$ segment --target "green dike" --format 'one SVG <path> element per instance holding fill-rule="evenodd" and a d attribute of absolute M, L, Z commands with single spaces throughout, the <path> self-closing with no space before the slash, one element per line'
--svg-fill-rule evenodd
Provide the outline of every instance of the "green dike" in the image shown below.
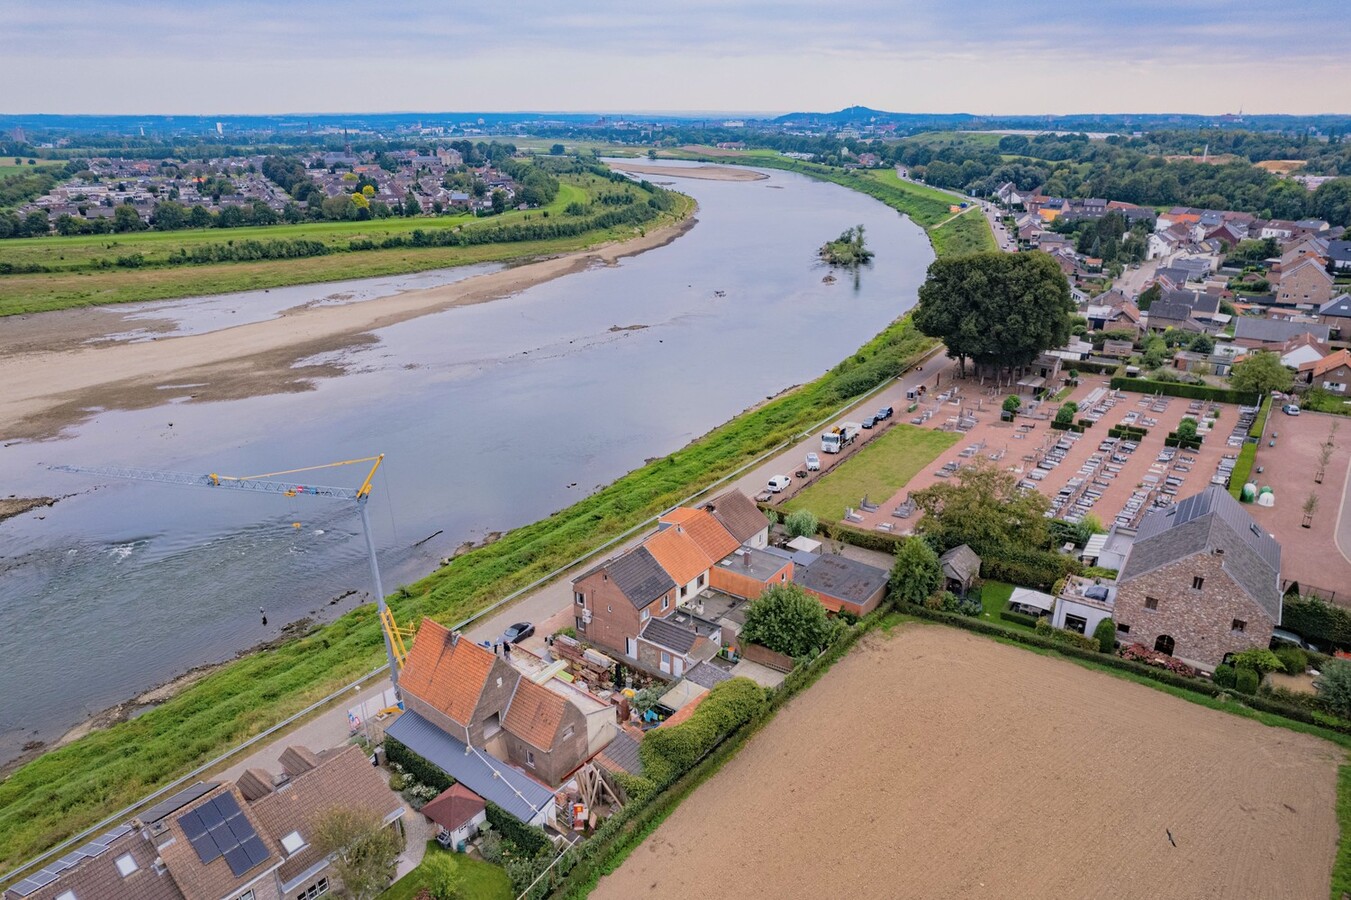
<path fill-rule="evenodd" d="M 688 219 L 696 203 L 686 195 L 668 191 L 675 205 L 642 223 L 590 228 L 576 235 L 535 240 L 509 240 L 459 246 L 404 246 L 386 249 L 378 245 L 385 240 L 409 241 L 417 230 L 433 237 L 457 229 L 472 231 L 529 227 L 541 223 L 547 210 L 550 221 L 562 225 L 579 221 L 562 213 L 568 203 L 588 201 L 597 193 L 625 192 L 648 196 L 637 184 L 611 182 L 594 175 L 562 175 L 558 197 L 544 210 L 512 211 L 491 218 L 453 217 L 306 223 L 290 225 L 85 236 L 0 240 L 0 272 L 7 266 L 17 274 L 0 274 L 0 317 L 76 307 L 166 299 L 412 272 L 478 263 L 516 260 L 578 251 Z M 215 247 L 234 247 L 246 242 L 302 241 L 323 244 L 323 255 L 194 264 L 169 264 L 170 255 Z M 130 268 L 115 265 L 117 258 L 142 256 L 144 264 Z M 48 270 L 25 272 L 25 266 Z"/>
<path fill-rule="evenodd" d="M 382 641 L 373 606 L 367 605 L 271 651 L 252 654 L 227 664 L 152 711 L 49 752 L 15 771 L 0 787 L 0 866 L 12 866 L 55 844 L 375 668 L 383 659 Z M 453 624 L 649 518 L 814 424 L 849 399 L 896 375 L 935 346 L 903 317 L 821 378 L 726 424 L 671 455 L 632 472 L 597 493 L 541 521 L 511 531 L 498 541 L 461 557 L 389 600 L 400 621 L 412 623 L 426 615 Z"/>

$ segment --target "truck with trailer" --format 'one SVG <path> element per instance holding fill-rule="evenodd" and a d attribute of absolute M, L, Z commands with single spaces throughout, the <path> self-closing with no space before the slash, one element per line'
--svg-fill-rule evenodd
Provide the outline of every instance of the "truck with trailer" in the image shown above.
<path fill-rule="evenodd" d="M 846 446 L 852 443 L 858 435 L 861 427 L 859 423 L 851 422 L 842 422 L 824 432 L 821 437 L 821 450 L 825 453 L 839 453 Z"/>

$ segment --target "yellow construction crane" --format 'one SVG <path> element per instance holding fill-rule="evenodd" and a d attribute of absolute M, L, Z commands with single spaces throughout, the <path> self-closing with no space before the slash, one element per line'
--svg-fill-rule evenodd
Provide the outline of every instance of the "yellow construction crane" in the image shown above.
<path fill-rule="evenodd" d="M 214 473 L 208 474 L 173 473 L 139 468 L 107 466 L 51 466 L 51 470 L 168 484 L 254 491 L 291 497 L 310 496 L 354 502 L 360 518 L 392 681 L 397 695 L 399 671 L 407 657 L 405 638 L 411 638 L 411 631 L 398 627 L 386 603 L 367 508 L 373 479 L 384 458 L 383 453 L 375 456 L 248 476 L 227 476 Z M 309 484 L 294 480 L 279 480 L 280 477 L 364 463 L 373 463 L 360 488 L 333 487 Z"/>

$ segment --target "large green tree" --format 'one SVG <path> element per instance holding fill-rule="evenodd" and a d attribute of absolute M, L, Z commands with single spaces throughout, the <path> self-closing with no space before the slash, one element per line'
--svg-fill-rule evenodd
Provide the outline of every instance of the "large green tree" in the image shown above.
<path fill-rule="evenodd" d="M 1236 364 L 1233 368 L 1230 379 L 1232 387 L 1237 390 L 1257 393 L 1264 396 L 1273 391 L 1289 391 L 1293 383 L 1293 372 L 1281 363 L 1279 356 L 1272 352 L 1258 352 L 1247 357 Z"/>
<path fill-rule="evenodd" d="M 982 463 L 962 469 L 956 478 L 913 493 L 912 498 L 925 515 L 915 527 L 938 547 L 949 548 L 967 543 L 979 556 L 998 556 L 1009 548 L 1042 549 L 1050 543 L 1046 514 L 1050 503 L 1041 493 L 1021 489 L 1015 476 L 988 463 Z"/>
<path fill-rule="evenodd" d="M 835 628 L 821 603 L 795 583 L 773 585 L 747 607 L 745 624 L 740 635 L 742 640 L 760 644 L 772 650 L 796 658 L 815 655 L 829 643 L 835 632 Z"/>
<path fill-rule="evenodd" d="M 903 541 L 897 550 L 890 576 L 890 588 L 893 596 L 906 603 L 919 604 L 937 591 L 942 584 L 942 566 L 938 555 L 923 538 L 911 537 Z"/>
<path fill-rule="evenodd" d="M 1068 342 L 1071 332 L 1071 316 L 1075 309 L 1064 274 L 1049 255 L 1038 252 L 1012 254 L 992 252 L 937 259 L 930 267 L 913 315 L 916 326 L 925 334 L 944 340 L 950 357 L 958 360 L 964 373 L 968 358 L 979 368 L 999 370 L 1030 364 L 1040 353 Z"/>
<path fill-rule="evenodd" d="M 403 837 L 392 828 L 384 827 L 376 816 L 364 810 L 335 806 L 323 814 L 317 823 L 313 842 L 323 854 L 332 856 L 330 864 L 342 883 L 347 896 L 357 900 L 370 900 L 387 888 L 394 874 L 396 860 L 403 847 Z"/>

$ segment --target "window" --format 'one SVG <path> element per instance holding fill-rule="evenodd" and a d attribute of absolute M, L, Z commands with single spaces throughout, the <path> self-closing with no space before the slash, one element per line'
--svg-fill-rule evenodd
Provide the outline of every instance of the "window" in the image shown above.
<path fill-rule="evenodd" d="M 283 837 L 281 841 L 283 848 L 288 855 L 292 855 L 304 847 L 306 843 L 297 831 L 293 831 Z"/>
<path fill-rule="evenodd" d="M 296 900 L 313 900 L 328 893 L 329 889 L 329 883 L 327 877 L 320 879 L 314 884 L 306 888 L 298 894 Z"/>
<path fill-rule="evenodd" d="M 533 768 L 536 766 L 534 751 L 527 749 L 526 754 L 526 761 L 527 765 Z"/>
<path fill-rule="evenodd" d="M 571 724 L 564 729 L 562 739 L 567 739 L 572 737 L 574 733 L 574 728 Z"/>
<path fill-rule="evenodd" d="M 607 605 L 607 613 L 612 613 L 613 609 L 612 605 Z"/>
<path fill-rule="evenodd" d="M 642 612 L 641 617 L 641 621 L 647 621 L 650 617 L 650 610 L 645 608 Z"/>
<path fill-rule="evenodd" d="M 1066 630 L 1084 634 L 1086 630 L 1087 623 L 1085 617 L 1066 615 L 1064 627 Z"/>
<path fill-rule="evenodd" d="M 698 588 L 703 588 L 706 583 L 706 573 L 704 574 L 700 574 L 697 579 L 696 584 Z"/>
<path fill-rule="evenodd" d="M 576 605 L 583 606 L 585 602 L 584 595 L 582 592 L 575 592 L 574 596 Z"/>
<path fill-rule="evenodd" d="M 1169 635 L 1160 635 L 1156 640 L 1154 649 L 1159 652 L 1169 655 L 1173 654 L 1175 647 L 1175 640 Z"/>
<path fill-rule="evenodd" d="M 139 867 L 132 855 L 128 853 L 116 859 L 116 866 L 120 874 L 124 877 L 126 877 L 138 870 Z"/>
<path fill-rule="evenodd" d="M 1159 602 L 1157 598 L 1149 597 L 1145 597 L 1144 608 L 1147 610 L 1157 610 Z"/>
<path fill-rule="evenodd" d="M 679 594 L 682 599 L 686 597 L 688 593 L 688 585 L 682 585 L 680 588 Z M 667 597 L 663 597 L 663 608 L 666 608 Z"/>
<path fill-rule="evenodd" d="M 661 605 L 661 609 L 665 610 L 669 608 L 669 597 L 663 597 Z"/>
<path fill-rule="evenodd" d="M 483 723 L 483 739 L 486 740 L 492 737 L 501 731 L 500 713 L 494 713 L 486 718 Z"/>
<path fill-rule="evenodd" d="M 1200 576 L 1194 576 L 1192 580 L 1192 590 L 1201 590 L 1204 583 L 1204 577 Z"/>
<path fill-rule="evenodd" d="M 1231 630 L 1234 632 L 1244 632 L 1246 628 L 1246 623 L 1244 620 L 1234 619 L 1231 625 Z"/>
<path fill-rule="evenodd" d="M 1122 634 L 1129 634 L 1130 630 L 1130 626 L 1127 624 L 1117 623 L 1117 631 Z"/>
<path fill-rule="evenodd" d="M 256 896 L 254 891 L 251 888 L 240 895 L 233 900 L 256 900 Z"/>
<path fill-rule="evenodd" d="M 578 617 L 575 620 L 575 626 L 576 630 L 580 633 L 584 633 L 586 630 L 586 623 L 582 618 Z"/>
<path fill-rule="evenodd" d="M 71 891 L 66 891 L 61 894 L 57 896 L 56 900 L 76 900 L 74 893 Z"/>

